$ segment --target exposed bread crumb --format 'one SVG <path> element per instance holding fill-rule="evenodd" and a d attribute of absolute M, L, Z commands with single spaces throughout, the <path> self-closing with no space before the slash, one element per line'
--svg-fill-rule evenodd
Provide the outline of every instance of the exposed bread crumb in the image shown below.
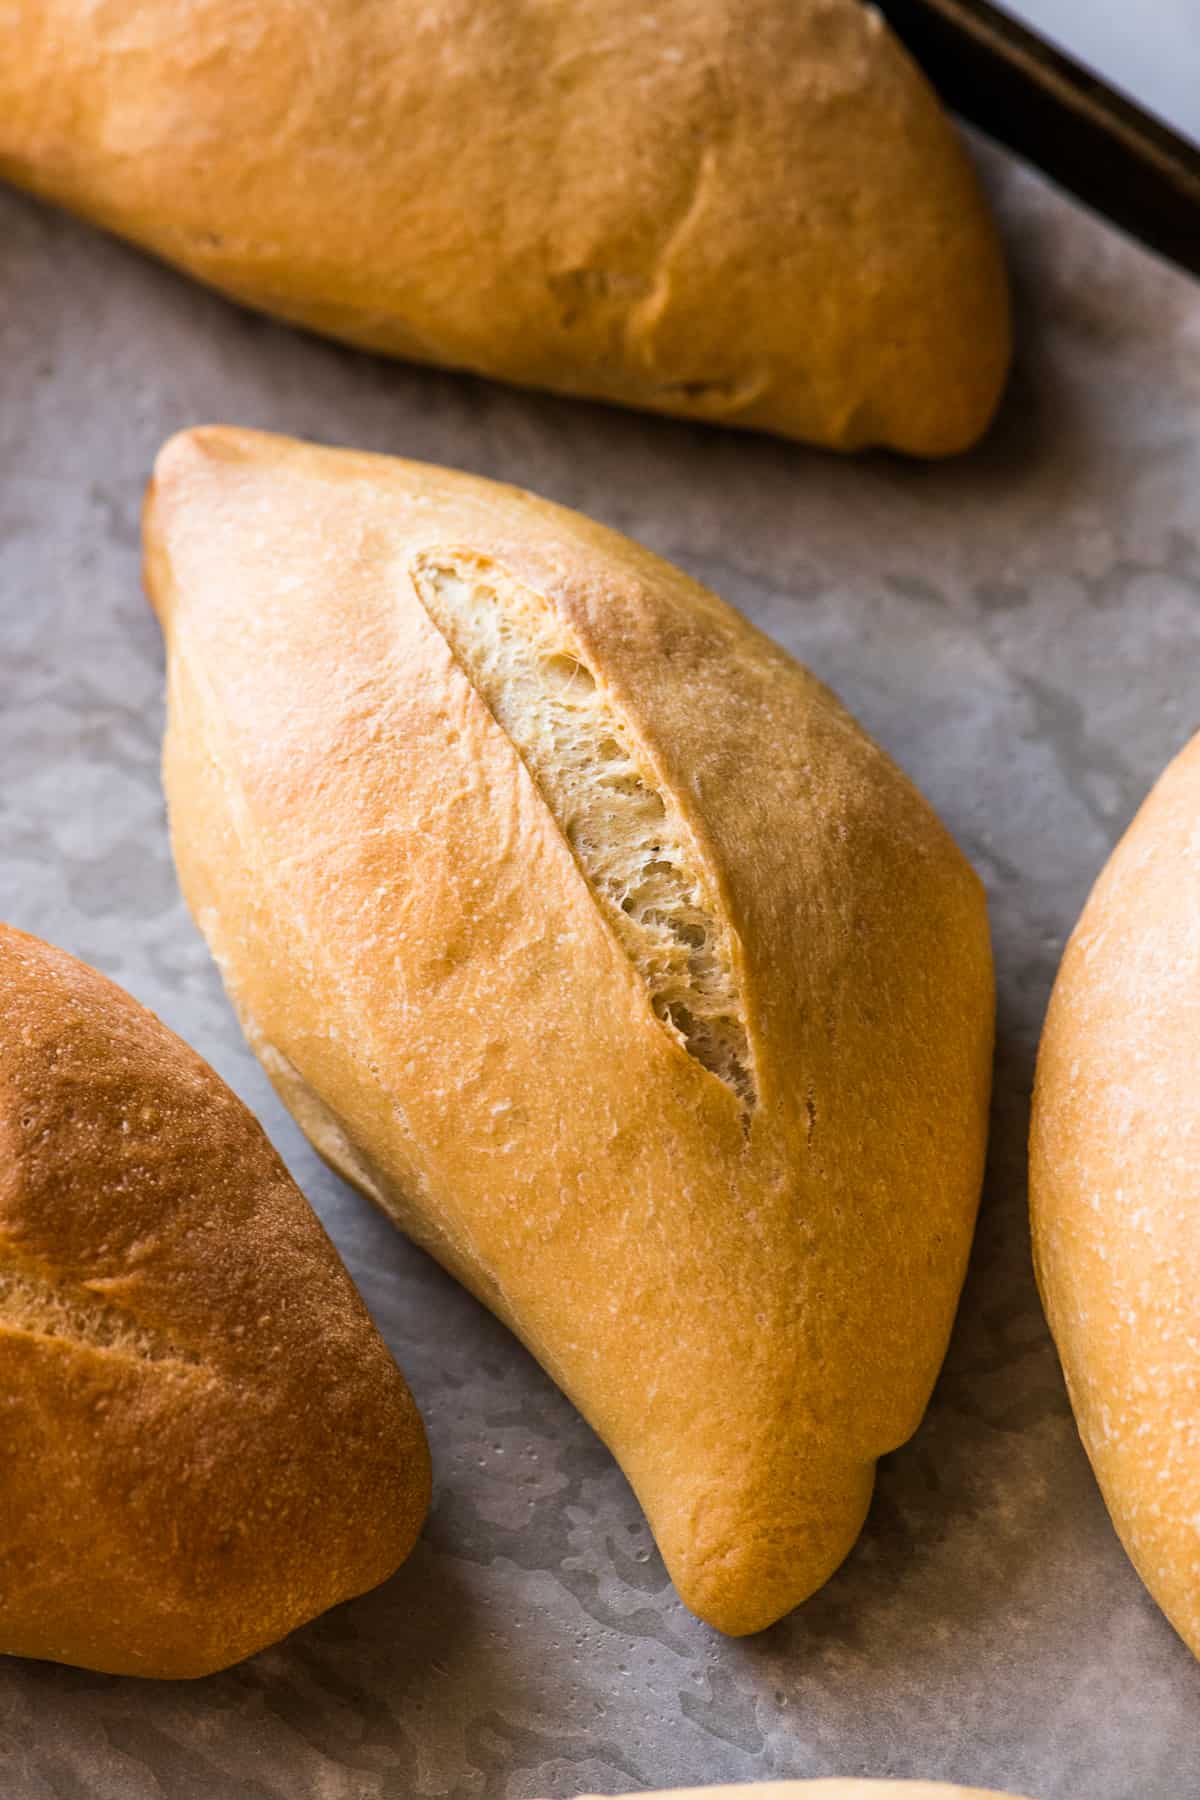
<path fill-rule="evenodd" d="M 426 610 L 527 767 L 574 854 L 603 915 L 647 987 L 656 1017 L 696 1061 L 732 1088 L 749 1110 L 756 1096 L 745 1014 L 732 964 L 731 932 L 710 889 L 693 837 L 669 793 L 656 785 L 622 711 L 596 679 L 568 628 L 543 599 L 490 559 L 465 550 L 427 552 L 413 564 L 413 581 Z"/>

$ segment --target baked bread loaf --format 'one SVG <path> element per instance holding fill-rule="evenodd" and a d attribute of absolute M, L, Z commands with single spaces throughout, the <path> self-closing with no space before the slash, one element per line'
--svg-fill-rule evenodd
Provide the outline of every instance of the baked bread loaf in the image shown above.
<path fill-rule="evenodd" d="M 0 1651 L 116 1673 L 174 1678 L 205 1675 L 264 1647 L 324 1609 L 384 1580 L 408 1554 L 427 1508 L 430 1468 L 422 1426 L 406 1386 L 323 1230 L 251 1115 L 202 1060 L 127 994 L 62 951 L 0 925 L 0 1586 Z"/>
<path fill-rule="evenodd" d="M 373 350 L 672 414 L 755 427 L 845 449 L 878 443 L 929 456 L 962 449 L 981 433 L 995 406 L 1008 362 L 1008 301 L 1001 252 L 967 157 L 929 87 L 874 10 L 842 0 L 557 0 L 553 7 L 502 0 L 338 0 L 300 18 L 289 0 L 140 0 L 135 11 L 78 0 L 7 0 L 0 53 L 0 174 L 126 236 L 251 306 Z"/>
<path fill-rule="evenodd" d="M 884 1781 L 834 1778 L 808 1781 L 790 1781 L 664 1791 L 654 1794 L 626 1795 L 621 1800 L 1018 1800 L 1018 1797 L 935 1782 L 913 1781 Z M 578 1800 L 603 1800 L 602 1796 L 580 1796 Z"/>
<path fill-rule="evenodd" d="M 1193 1651 L 1200 1656 L 1200 1448 L 1194 1426 L 1200 1358 L 1195 1319 L 1200 1273 L 1200 741 L 1197 736 L 1162 776 L 1100 876 L 1064 953 L 1040 1044 L 1032 1123 L 1030 1185 L 1034 1253 L 1038 1281 L 1081 1436 L 1120 1538 L 1149 1590 Z"/>
<path fill-rule="evenodd" d="M 943 1354 L 969 1247 L 984 1152 L 994 1002 L 985 903 L 978 881 L 918 793 L 818 682 L 701 586 L 616 534 L 529 495 L 461 473 L 216 428 L 177 437 L 161 455 L 146 510 L 147 579 L 169 643 L 169 715 L 165 772 L 177 869 L 253 1046 L 314 1145 L 515 1329 L 622 1461 L 686 1604 L 728 1633 L 764 1627 L 820 1584 L 850 1549 L 867 1508 L 875 1460 L 916 1428 Z"/>

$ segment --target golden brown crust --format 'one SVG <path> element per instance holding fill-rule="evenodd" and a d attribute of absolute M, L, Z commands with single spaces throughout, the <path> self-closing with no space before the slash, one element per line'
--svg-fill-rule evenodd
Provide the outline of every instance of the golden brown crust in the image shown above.
<path fill-rule="evenodd" d="M 0 70 L 0 173 L 129 237 L 250 305 L 371 349 L 684 416 L 736 423 L 847 449 L 878 442 L 928 456 L 965 448 L 988 423 L 1004 380 L 1009 348 L 1007 287 L 998 243 L 968 159 L 930 89 L 874 11 L 848 0 L 610 0 L 603 7 L 472 0 L 306 7 L 302 31 L 289 0 L 143 0 L 134 15 L 73 0 L 9 0 Z"/>
<path fill-rule="evenodd" d="M 313 1141 L 516 1330 L 611 1445 L 637 1490 L 683 1598 L 730 1633 L 763 1627 L 823 1581 L 854 1542 L 870 1495 L 874 1460 L 915 1429 L 942 1357 L 969 1244 L 982 1166 L 990 1072 L 992 989 L 986 911 L 979 883 L 919 795 L 822 686 L 711 594 L 624 538 L 532 496 L 453 472 L 217 428 L 176 438 L 161 455 L 146 514 L 147 580 L 169 641 L 169 718 L 165 773 L 180 878 L 254 1044 Z M 563 622 L 687 829 L 730 930 L 757 1081 L 753 1109 L 664 1028 L 539 789 L 418 598 L 411 573 L 429 548 L 449 543 L 503 566 Z"/>
<path fill-rule="evenodd" d="M 429 1474 L 424 1432 L 405 1384 L 324 1232 L 251 1115 L 199 1057 L 119 988 L 60 950 L 0 925 L 0 1590 L 0 1650 L 115 1672 L 174 1678 L 206 1674 L 254 1652 L 326 1608 L 385 1579 L 407 1555 L 427 1509 Z"/>
<path fill-rule="evenodd" d="M 1063 956 L 1040 1046 L 1031 1138 L 1030 1186 L 1034 1251 L 1039 1283 L 1082 1439 L 1121 1539 L 1148 1588 L 1193 1651 L 1200 1655 L 1200 1449 L 1195 1424 L 1200 1361 L 1195 1322 L 1200 1269 L 1200 872 L 1200 743 L 1198 736 L 1165 771 L 1101 874 Z"/>
<path fill-rule="evenodd" d="M 617 1800 L 1020 1800 L 1015 1796 L 936 1782 L 912 1781 L 883 1781 L 833 1778 L 809 1781 L 790 1781 L 664 1791 L 636 1796 L 628 1795 Z M 577 1800 L 603 1800 L 600 1796 L 583 1795 Z"/>

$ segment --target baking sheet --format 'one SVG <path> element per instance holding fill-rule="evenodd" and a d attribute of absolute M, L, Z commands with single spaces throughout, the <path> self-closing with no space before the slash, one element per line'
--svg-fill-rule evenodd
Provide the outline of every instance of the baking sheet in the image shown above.
<path fill-rule="evenodd" d="M 1023 1147 L 1036 1035 L 1061 946 L 1097 870 L 1154 776 L 1200 722 L 1200 291 L 1007 160 L 984 154 L 1012 246 L 1020 314 L 1020 360 L 1000 422 L 982 450 L 949 466 L 916 466 L 882 456 L 851 462 L 785 445 L 532 395 L 345 352 L 243 313 L 125 248 L 16 194 L 0 193 L 0 916 L 69 948 L 122 982 L 206 1055 L 260 1115 L 344 1254 L 416 1393 L 432 1436 L 437 1494 L 423 1542 L 396 1579 L 233 1671 L 195 1684 L 150 1684 L 0 1658 L 0 1790 L 7 1799 L 500 1800 L 834 1773 L 948 1778 L 1055 1800 L 1183 1800 L 1200 1792 L 1200 1670 L 1144 1593 L 1115 1540 L 1077 1441 L 1029 1270 Z M 926 1423 L 911 1444 L 885 1461 L 866 1531 L 843 1569 L 809 1605 L 757 1639 L 723 1642 L 677 1602 L 631 1493 L 604 1449 L 507 1332 L 315 1160 L 245 1048 L 172 877 L 158 777 L 163 668 L 157 627 L 138 590 L 138 508 L 153 452 L 173 428 L 215 418 L 443 462 L 530 486 L 627 531 L 717 588 L 829 681 L 936 804 L 989 883 L 1001 999 L 993 1144 L 978 1240 L 951 1352 Z"/>

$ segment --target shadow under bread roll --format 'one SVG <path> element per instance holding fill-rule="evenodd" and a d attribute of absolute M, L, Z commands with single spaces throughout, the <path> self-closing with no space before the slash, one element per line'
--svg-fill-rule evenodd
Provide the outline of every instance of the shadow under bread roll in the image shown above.
<path fill-rule="evenodd" d="M 57 948 L 0 925 L 0 1651 L 116 1673 L 173 1678 L 205 1675 L 257 1651 L 327 1608 L 381 1582 L 407 1557 L 428 1506 L 429 1466 L 424 1431 L 407 1387 L 321 1226 L 250 1113 L 197 1055 L 119 988 Z"/>
<path fill-rule="evenodd" d="M 1200 1435 L 1196 1422 L 1200 1359 L 1196 1298 L 1200 1288 L 1200 735 L 1162 774 L 1097 881 L 1063 955 L 1040 1044 L 1031 1130 L 1030 1202 L 1036 1274 L 1081 1437 L 1118 1533 L 1144 1583 L 1193 1652 L 1200 1655 Z"/>
<path fill-rule="evenodd" d="M 963 145 L 925 80 L 874 8 L 842 0 L 563 0 L 550 5 L 500 0 L 388 0 L 299 7 L 291 0 L 139 0 L 135 9 L 87 0 L 5 0 L 0 55 L 0 175 L 122 234 L 249 305 L 374 351 L 686 417 L 748 426 L 847 450 L 876 443 L 927 456 L 961 450 L 981 435 L 998 401 L 1010 355 L 1007 283 L 997 235 Z"/>
<path fill-rule="evenodd" d="M 315 1146 L 515 1330 L 612 1448 L 637 1491 L 683 1600 L 730 1634 L 765 1627 L 827 1579 L 859 1533 L 878 1457 L 916 1429 L 943 1356 L 968 1253 L 983 1166 L 993 1023 L 991 955 L 983 888 L 925 801 L 823 686 L 715 596 L 623 537 L 528 494 L 450 471 L 216 427 L 176 438 L 161 455 L 146 510 L 147 580 L 168 641 L 169 719 L 164 766 L 177 868 L 253 1047 Z"/>

